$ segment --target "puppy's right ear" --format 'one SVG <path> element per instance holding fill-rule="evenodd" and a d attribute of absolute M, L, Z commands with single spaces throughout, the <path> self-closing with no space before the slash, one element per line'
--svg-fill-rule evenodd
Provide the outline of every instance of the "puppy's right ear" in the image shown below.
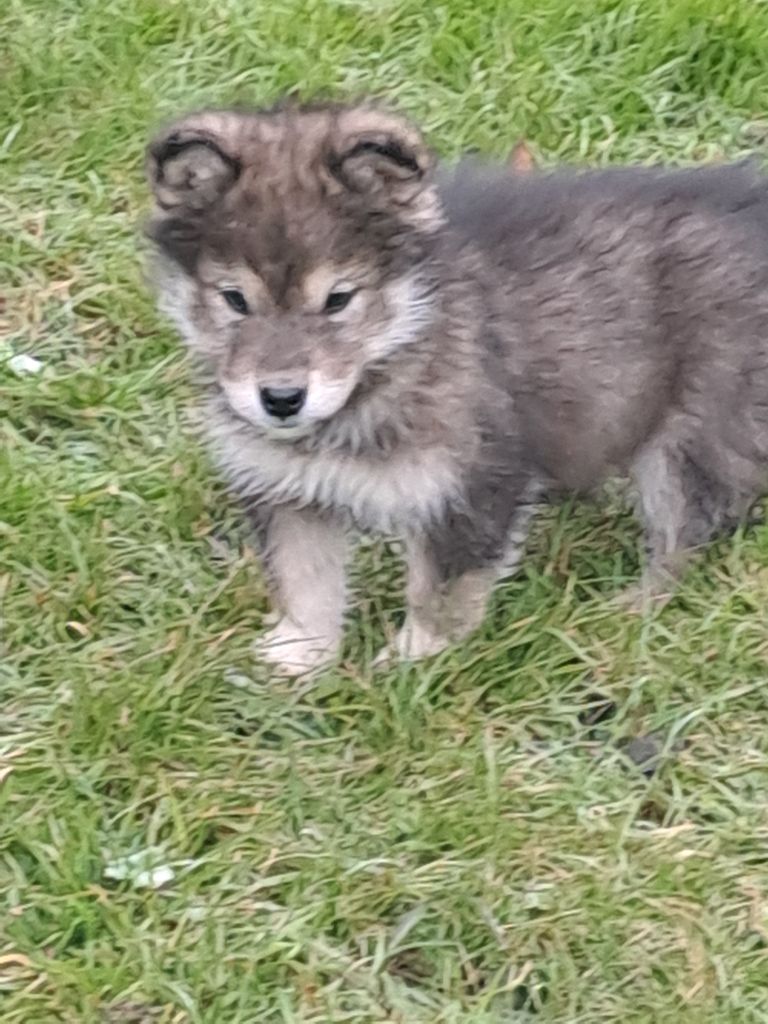
<path fill-rule="evenodd" d="M 155 139 L 147 148 L 146 173 L 158 206 L 162 211 L 173 211 L 182 208 L 192 211 L 200 211 L 212 205 L 232 187 L 240 175 L 240 164 L 236 156 L 230 151 L 222 132 L 217 132 L 211 125 L 211 115 L 199 115 L 169 128 Z"/>

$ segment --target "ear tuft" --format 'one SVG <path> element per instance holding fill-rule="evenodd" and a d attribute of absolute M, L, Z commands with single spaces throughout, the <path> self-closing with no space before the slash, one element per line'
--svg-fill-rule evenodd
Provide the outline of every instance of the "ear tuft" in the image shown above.
<path fill-rule="evenodd" d="M 211 205 L 232 187 L 241 172 L 239 162 L 224 151 L 218 141 L 202 131 L 182 128 L 173 130 L 157 139 L 149 147 L 147 159 L 147 174 L 158 205 L 162 210 L 170 210 L 181 206 L 193 210 L 201 210 Z"/>

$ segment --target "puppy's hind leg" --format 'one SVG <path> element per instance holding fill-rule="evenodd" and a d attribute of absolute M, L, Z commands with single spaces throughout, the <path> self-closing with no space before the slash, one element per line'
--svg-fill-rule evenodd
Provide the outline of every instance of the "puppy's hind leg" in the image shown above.
<path fill-rule="evenodd" d="M 735 509 L 737 502 L 727 486 L 703 468 L 701 463 L 675 438 L 660 437 L 644 449 L 635 460 L 632 471 L 639 494 L 640 511 L 645 533 L 646 564 L 640 584 L 629 588 L 619 599 L 621 604 L 633 610 L 640 610 L 652 603 L 659 605 L 669 600 L 696 550 L 709 541 L 739 514 Z"/>

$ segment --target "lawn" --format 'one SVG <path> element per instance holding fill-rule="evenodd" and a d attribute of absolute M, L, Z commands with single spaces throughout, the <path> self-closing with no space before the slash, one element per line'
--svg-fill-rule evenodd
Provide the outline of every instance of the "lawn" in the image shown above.
<path fill-rule="evenodd" d="M 768 1017 L 768 527 L 750 529 L 712 547 L 666 610 L 643 621 L 618 612 L 609 597 L 637 575 L 637 527 L 617 499 L 553 509 L 537 525 L 523 573 L 501 589 L 484 627 L 464 648 L 417 668 L 372 672 L 369 658 L 402 607 L 396 555 L 368 544 L 356 565 L 359 590 L 342 667 L 311 685 L 269 680 L 248 653 L 265 611 L 265 594 L 246 530 L 188 422 L 194 396 L 180 345 L 154 311 L 136 245 L 146 202 L 141 154 L 148 131 L 165 116 L 205 102 L 268 102 L 283 92 L 384 95 L 423 122 L 436 148 L 449 156 L 471 146 L 501 155 L 522 135 L 543 162 L 705 161 L 761 149 L 768 137 L 768 4 L 755 0 L 181 0 L 4 0 L 0 18 L 0 1006 L 2 1024 L 519 1024 L 667 1024 L 764 1024 Z M 14 352 L 41 360 L 39 374 L 10 368 Z M 653 748 L 654 762 L 638 766 L 643 747 Z"/>

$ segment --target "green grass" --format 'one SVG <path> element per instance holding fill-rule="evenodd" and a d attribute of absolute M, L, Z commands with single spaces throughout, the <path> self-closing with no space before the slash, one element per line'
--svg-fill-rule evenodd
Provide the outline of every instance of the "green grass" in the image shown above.
<path fill-rule="evenodd" d="M 607 598 L 636 574 L 636 526 L 616 503 L 556 509 L 538 526 L 524 574 L 502 589 L 484 628 L 464 649 L 420 668 L 373 675 L 368 658 L 401 604 L 398 564 L 374 545 L 360 556 L 360 593 L 343 668 L 311 687 L 266 680 L 248 654 L 266 605 L 243 524 L 185 421 L 192 395 L 179 344 L 156 316 L 141 277 L 136 228 L 146 204 L 140 162 L 149 128 L 168 114 L 209 101 L 270 101 L 282 92 L 385 95 L 420 119 L 445 154 L 471 146 L 500 154 L 524 134 L 545 162 L 700 161 L 759 148 L 768 134 L 768 5 L 757 0 L 442 0 L 4 0 L 0 21 L 0 346 L 40 357 L 44 372 L 19 378 L 0 365 L 0 803 L 0 1018 L 4 1024 L 221 1024 L 383 1022 L 406 1024 L 602 1023 L 763 1024 L 768 1018 L 768 527 L 716 544 L 670 607 L 646 622 L 620 615 Z M 658 732 L 667 755 L 649 780 L 620 751 L 624 740 Z M 582 720 L 590 701 L 614 701 L 616 715 L 592 727 Z M 140 872 L 170 864 L 175 877 L 154 889 Z"/>

